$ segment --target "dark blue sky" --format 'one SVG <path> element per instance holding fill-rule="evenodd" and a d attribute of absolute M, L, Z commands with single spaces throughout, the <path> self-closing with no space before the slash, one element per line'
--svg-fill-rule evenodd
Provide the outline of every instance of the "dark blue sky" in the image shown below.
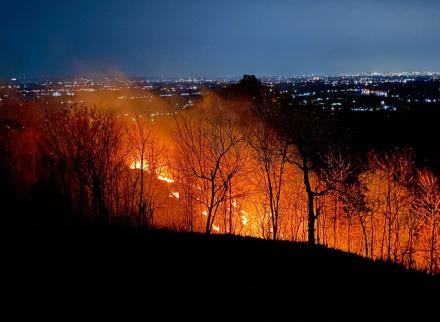
<path fill-rule="evenodd" d="M 52 0 L 0 0 L 0 78 L 14 76 L 65 76 L 96 73 L 122 73 L 133 76 L 236 76 L 244 73 L 288 75 L 301 74 L 323 74 L 353 72 L 422 71 L 440 71 L 440 0 L 314 0 L 234 0 L 174 0 L 143 1 L 137 0 Z"/>

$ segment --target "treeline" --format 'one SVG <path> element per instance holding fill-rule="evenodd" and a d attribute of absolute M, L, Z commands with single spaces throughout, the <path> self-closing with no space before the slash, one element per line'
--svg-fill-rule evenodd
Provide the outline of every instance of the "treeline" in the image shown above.
<path fill-rule="evenodd" d="M 246 110 L 234 108 L 234 103 L 215 96 L 204 106 L 180 112 L 174 116 L 174 125 L 169 138 L 159 131 L 160 123 L 151 121 L 149 114 L 109 113 L 77 105 L 66 110 L 49 112 L 34 104 L 10 102 L 2 107 L 0 122 L 1 184 L 4 201 L 3 221 L 40 223 L 44 224 L 81 222 L 167 228 L 176 230 L 245 235 L 267 238 L 317 243 L 359 254 L 369 258 L 388 260 L 433 273 L 440 271 L 440 188 L 437 176 L 429 169 L 416 167 L 414 153 L 409 149 L 396 149 L 359 155 L 346 148 L 344 141 L 346 134 L 337 125 L 337 115 L 314 108 L 302 108 L 276 102 L 269 96 L 262 95 Z M 47 216 L 39 215 L 42 209 Z"/>

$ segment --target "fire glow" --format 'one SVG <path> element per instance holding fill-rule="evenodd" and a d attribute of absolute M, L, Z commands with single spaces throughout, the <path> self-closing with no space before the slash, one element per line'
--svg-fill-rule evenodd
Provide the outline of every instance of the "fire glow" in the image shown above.
<path fill-rule="evenodd" d="M 242 224 L 245 226 L 247 226 L 249 221 L 248 217 L 248 213 L 244 210 L 241 210 L 242 216 L 241 214 Z"/>
<path fill-rule="evenodd" d="M 169 183 L 174 183 L 174 178 L 173 180 L 168 170 L 163 166 L 158 166 L 155 171 L 157 175 L 157 179 L 164 182 Z M 148 172 L 150 171 L 150 167 L 147 161 L 143 161 L 139 160 L 141 161 L 136 161 L 132 162 L 129 166 L 130 169 L 135 170 L 147 171 Z M 176 196 L 174 197 L 178 198 L 180 197 Z"/>
<path fill-rule="evenodd" d="M 175 197 L 173 198 L 179 199 L 180 197 L 180 193 L 177 191 L 172 191 L 170 195 L 170 197 Z"/>

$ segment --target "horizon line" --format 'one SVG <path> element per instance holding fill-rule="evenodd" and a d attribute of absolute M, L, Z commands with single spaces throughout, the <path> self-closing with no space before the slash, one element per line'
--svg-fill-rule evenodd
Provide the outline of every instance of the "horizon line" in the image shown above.
<path fill-rule="evenodd" d="M 163 75 L 159 76 L 140 76 L 134 75 L 128 76 L 123 74 L 118 75 L 117 73 L 111 74 L 112 73 L 105 74 L 105 73 L 93 75 L 77 75 L 51 76 L 18 76 L 0 77 L 0 81 L 19 81 L 28 79 L 29 80 L 55 80 L 78 79 L 105 79 L 105 78 L 113 80 L 121 79 L 135 80 L 133 79 L 154 80 L 211 80 L 226 80 L 241 79 L 245 75 L 252 75 L 258 78 L 283 78 L 287 79 L 292 78 L 302 78 L 325 77 L 344 77 L 367 76 L 397 76 L 414 75 L 425 76 L 440 75 L 440 71 L 400 71 L 396 72 L 367 72 L 345 73 L 318 73 L 296 74 L 274 74 L 244 73 L 240 75 L 216 76 L 168 76 Z"/>

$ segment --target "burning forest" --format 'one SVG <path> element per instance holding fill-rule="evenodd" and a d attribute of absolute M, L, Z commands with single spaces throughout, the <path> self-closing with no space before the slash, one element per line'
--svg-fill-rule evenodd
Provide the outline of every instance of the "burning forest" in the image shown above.
<path fill-rule="evenodd" d="M 438 321 L 440 288 L 440 144 L 438 138 L 440 115 L 440 1 L 254 0 L 123 1 L 119 0 L 31 1 L 0 0 L 0 235 L 2 239 L 2 287 L 7 307 L 13 310 L 4 321 L 155 321 Z"/>
<path fill-rule="evenodd" d="M 203 99 L 191 108 L 167 110 L 162 118 L 150 111 L 130 110 L 128 105 L 118 109 L 105 109 L 86 102 L 72 104 L 65 108 L 51 109 L 37 103 L 10 100 L 2 103 L 0 145 L 2 192 L 8 206 L 7 220 L 16 223 L 38 225 L 86 223 L 213 234 L 225 234 L 318 244 L 374 259 L 395 262 L 407 267 L 435 274 L 440 271 L 440 183 L 435 171 L 417 161 L 415 153 L 410 147 L 354 151 L 344 139 L 351 134 L 342 135 L 337 113 L 311 108 L 296 107 L 278 100 L 264 86 L 249 95 L 238 95 L 234 88 L 215 93 L 205 93 Z M 14 213 L 28 213 L 15 219 Z"/>

